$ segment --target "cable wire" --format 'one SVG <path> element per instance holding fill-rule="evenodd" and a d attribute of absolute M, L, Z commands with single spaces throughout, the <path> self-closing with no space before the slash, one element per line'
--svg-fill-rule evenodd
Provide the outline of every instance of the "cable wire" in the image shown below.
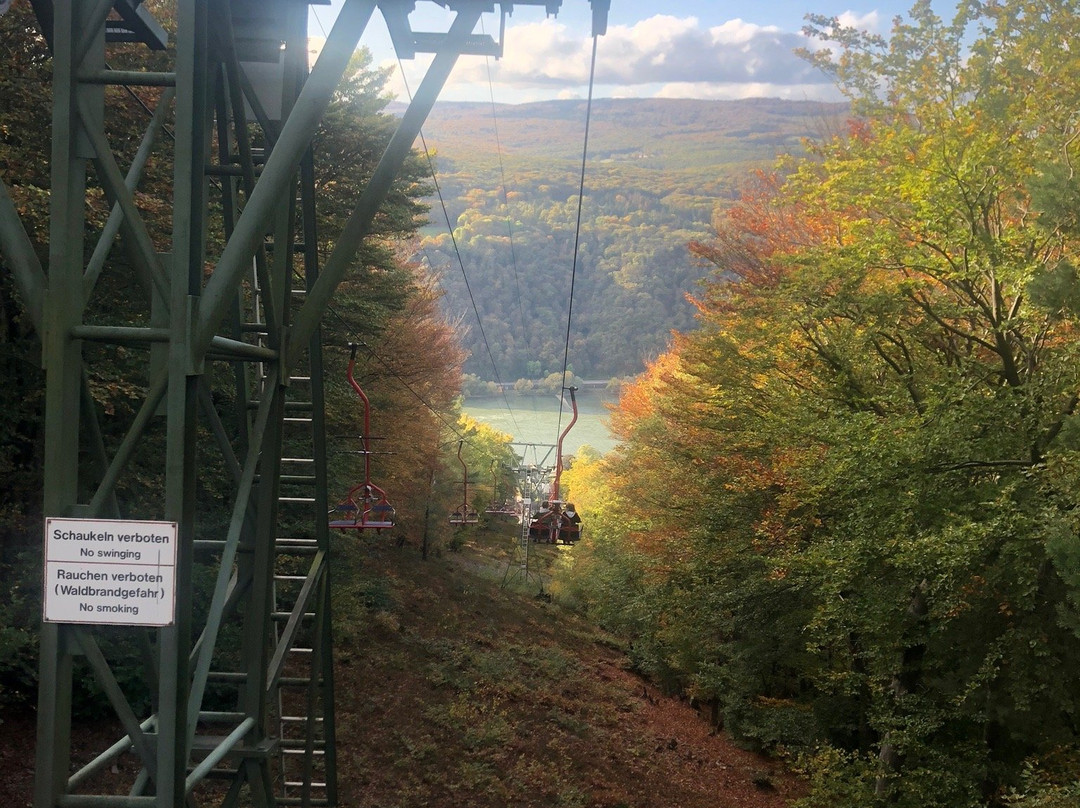
<path fill-rule="evenodd" d="M 561 381 L 565 384 L 572 324 L 574 293 L 578 263 L 587 158 L 596 62 L 598 34 L 594 33 L 593 38 L 591 61 L 581 166 L 578 203 L 572 264 L 568 308 Z M 564 399 L 560 394 L 560 405 L 557 435 L 561 433 L 561 426 L 564 407 Z"/>
<path fill-rule="evenodd" d="M 495 382 L 499 387 L 501 396 L 516 430 L 519 434 L 521 430 L 511 407 L 487 337 L 473 291 L 466 272 L 458 243 L 451 224 L 447 207 L 437 177 L 433 159 L 422 130 L 419 134 L 424 152 L 450 237 L 454 253 L 457 260 L 471 305 L 485 349 L 492 367 Z M 411 101 L 411 92 L 400 57 L 398 63 L 407 94 Z"/>

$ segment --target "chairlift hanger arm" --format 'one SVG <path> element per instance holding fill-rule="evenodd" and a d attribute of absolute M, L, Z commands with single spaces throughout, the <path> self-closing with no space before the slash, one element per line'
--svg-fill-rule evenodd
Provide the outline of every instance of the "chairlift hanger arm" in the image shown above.
<path fill-rule="evenodd" d="M 559 488 L 562 469 L 562 459 L 563 455 L 562 450 L 564 439 L 576 422 L 578 418 L 578 411 L 575 395 L 577 388 L 573 386 L 563 388 L 570 393 L 572 412 L 572 418 L 560 435 L 557 442 L 555 475 L 551 487 L 551 498 L 556 500 L 559 499 Z"/>

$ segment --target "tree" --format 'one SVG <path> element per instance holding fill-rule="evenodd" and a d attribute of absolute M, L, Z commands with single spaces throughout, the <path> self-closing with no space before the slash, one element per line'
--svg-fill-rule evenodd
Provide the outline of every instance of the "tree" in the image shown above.
<path fill-rule="evenodd" d="M 700 323 L 624 395 L 613 425 L 624 444 L 597 485 L 623 494 L 610 505 L 616 530 L 590 538 L 636 573 L 635 603 L 648 617 L 630 627 L 652 673 L 718 702 L 729 728 L 752 741 L 814 749 L 811 805 L 861 805 L 877 799 L 910 806 L 984 804 L 1018 781 L 1026 757 L 1077 746 L 1074 668 L 1080 659 L 1074 537 L 1077 392 L 1073 182 L 1075 85 L 1056 66 L 1074 64 L 1075 14 L 1055 4 L 962 4 L 952 24 L 943 24 L 922 1 L 886 41 L 816 18 L 811 28 L 840 47 L 812 55 L 854 99 L 858 115 L 845 131 L 812 147 L 810 158 L 785 160 L 718 217 L 716 239 L 690 248 L 716 271 L 697 301 Z"/>

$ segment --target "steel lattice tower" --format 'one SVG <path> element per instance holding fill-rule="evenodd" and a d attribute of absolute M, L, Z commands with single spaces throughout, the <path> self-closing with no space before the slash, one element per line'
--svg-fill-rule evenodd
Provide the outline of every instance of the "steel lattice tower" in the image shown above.
<path fill-rule="evenodd" d="M 108 658 L 99 626 L 44 622 L 41 637 L 35 808 L 125 806 L 336 804 L 326 478 L 320 321 L 459 54 L 501 55 L 501 42 L 473 32 L 482 13 L 512 5 L 474 0 L 439 2 L 455 15 L 447 32 L 412 31 L 407 0 L 346 0 L 314 66 L 307 66 L 306 0 L 177 0 L 174 66 L 165 72 L 111 69 L 106 58 L 111 42 L 138 42 L 163 50 L 166 33 L 137 0 L 32 0 L 54 55 L 49 254 L 44 267 L 4 185 L 0 182 L 0 248 L 41 339 L 46 376 L 44 515 L 48 517 L 164 520 L 177 523 L 176 610 L 172 625 L 121 629 L 140 645 L 153 709 L 140 718 L 113 670 L 120 660 Z M 400 57 L 433 52 L 431 65 L 351 214 L 327 256 L 318 254 L 311 140 L 376 7 L 383 13 Z M 119 443 L 107 445 L 86 379 L 94 363 L 108 363 L 117 345 L 144 358 L 146 383 L 142 398 Z M 73 774 L 70 738 L 73 668 L 77 659 L 91 668 L 126 734 Z M 160 86 L 160 101 L 134 158 L 124 167 L 111 143 L 105 86 Z M 135 197 L 148 155 L 167 129 L 174 133 L 170 239 L 156 243 Z M 231 473 L 228 526 L 214 529 L 200 522 L 200 433 L 212 435 L 217 458 Z M 164 442 L 157 507 L 127 514 L 116 490 L 136 458 L 146 455 L 153 434 Z M 121 242 L 139 295 L 109 322 L 89 316 L 100 276 L 111 272 L 110 250 Z M 135 752 L 142 770 L 120 794 L 87 793 L 87 784 L 123 751 Z M 89 256 L 82 248 L 91 229 L 85 211 L 96 182 L 113 208 Z M 208 603 L 194 603 L 195 567 L 212 570 L 213 588 Z M 593 0 L 594 33 L 602 33 L 609 0 Z M 269 72 L 277 78 L 275 95 L 260 95 L 256 78 Z M 557 12 L 562 0 L 516 2 Z M 225 649 L 226 628 L 243 639 Z"/>

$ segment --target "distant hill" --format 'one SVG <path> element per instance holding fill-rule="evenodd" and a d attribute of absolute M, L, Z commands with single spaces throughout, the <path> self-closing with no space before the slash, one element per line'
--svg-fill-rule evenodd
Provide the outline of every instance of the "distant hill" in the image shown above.
<path fill-rule="evenodd" d="M 424 126 L 425 143 L 436 153 L 437 178 L 455 234 L 451 239 L 439 202 L 433 200 L 432 225 L 425 230 L 423 255 L 443 276 L 446 312 L 469 328 L 463 339 L 472 353 L 466 370 L 486 379 L 536 378 L 561 370 L 572 272 L 575 276 L 569 360 L 577 375 L 598 378 L 637 373 L 645 359 L 665 349 L 671 330 L 693 327 L 693 309 L 685 300 L 705 271 L 693 263 L 686 250 L 688 240 L 708 237 L 714 211 L 734 199 L 741 180 L 754 169 L 771 165 L 780 154 L 801 151 L 804 141 L 834 130 L 847 105 L 762 99 L 719 101 L 659 99 L 603 99 L 593 101 L 577 268 L 573 264 L 586 103 L 580 100 L 511 105 L 438 103 Z M 455 240 L 483 326 L 481 333 L 454 249 Z"/>

